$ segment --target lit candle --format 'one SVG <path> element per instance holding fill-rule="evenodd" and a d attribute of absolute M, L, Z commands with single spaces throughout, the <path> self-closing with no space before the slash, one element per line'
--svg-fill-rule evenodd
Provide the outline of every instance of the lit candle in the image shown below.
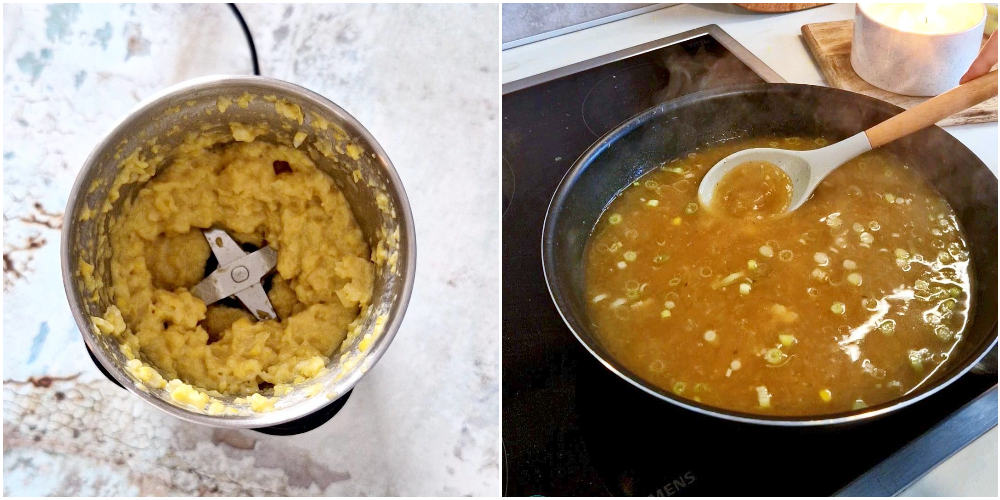
<path fill-rule="evenodd" d="M 852 67 L 859 76 L 877 87 L 904 95 L 925 96 L 937 95 L 955 86 L 976 56 L 981 45 L 986 16 L 984 4 L 935 4 L 859 3 L 856 8 L 855 22 L 851 56 Z"/>
<path fill-rule="evenodd" d="M 938 4 L 928 3 L 924 4 L 904 3 L 896 4 L 866 4 L 862 7 L 874 19 L 884 24 L 896 27 L 904 31 L 927 34 L 939 34 L 956 33 L 968 30 L 976 26 L 982 19 L 984 6 L 980 4 Z"/>

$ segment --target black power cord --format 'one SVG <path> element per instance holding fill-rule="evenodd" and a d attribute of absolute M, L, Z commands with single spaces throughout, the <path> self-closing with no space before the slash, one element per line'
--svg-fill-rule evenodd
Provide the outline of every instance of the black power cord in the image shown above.
<path fill-rule="evenodd" d="M 257 53 L 253 37 L 245 20 L 242 14 L 235 3 L 227 3 L 230 9 L 237 19 L 243 31 L 249 47 L 253 68 L 253 75 L 260 75 L 259 63 L 258 60 Z"/>

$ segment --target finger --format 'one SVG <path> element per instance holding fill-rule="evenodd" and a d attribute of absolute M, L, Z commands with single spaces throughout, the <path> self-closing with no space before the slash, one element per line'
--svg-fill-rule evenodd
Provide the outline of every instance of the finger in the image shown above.
<path fill-rule="evenodd" d="M 979 54 L 972 64 L 969 69 L 962 77 L 959 82 L 961 84 L 976 78 L 990 71 L 993 65 L 997 63 L 997 52 L 998 48 L 997 41 L 997 32 L 995 31 L 981 50 Z"/>

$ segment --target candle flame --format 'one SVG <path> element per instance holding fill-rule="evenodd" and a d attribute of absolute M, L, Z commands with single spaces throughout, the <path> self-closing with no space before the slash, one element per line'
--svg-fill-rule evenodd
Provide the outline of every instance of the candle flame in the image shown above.
<path fill-rule="evenodd" d="M 938 13 L 938 5 L 931 3 L 924 3 L 924 23 L 926 26 L 930 26 L 930 20 L 939 18 Z"/>

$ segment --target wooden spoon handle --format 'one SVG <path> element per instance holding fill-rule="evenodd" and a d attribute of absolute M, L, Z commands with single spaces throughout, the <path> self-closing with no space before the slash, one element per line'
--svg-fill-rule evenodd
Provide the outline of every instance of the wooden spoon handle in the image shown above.
<path fill-rule="evenodd" d="M 998 91 L 998 71 L 993 71 L 932 98 L 866 130 L 865 132 L 873 149 L 934 124 L 951 115 L 997 95 Z"/>

